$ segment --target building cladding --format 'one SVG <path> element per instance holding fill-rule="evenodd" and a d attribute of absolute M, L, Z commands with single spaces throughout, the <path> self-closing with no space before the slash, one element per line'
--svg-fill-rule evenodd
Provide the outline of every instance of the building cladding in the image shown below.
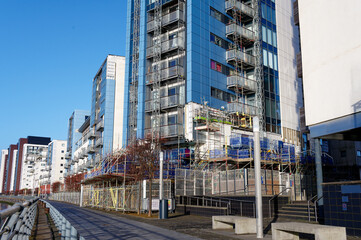
<path fill-rule="evenodd" d="M 123 127 L 122 123 L 123 119 L 124 101 L 124 76 L 125 56 L 108 55 L 93 79 L 91 111 L 90 120 L 90 131 L 94 132 L 94 133 L 89 140 L 89 150 L 92 159 L 99 158 L 120 148 L 123 146 L 122 141 Z"/>
<path fill-rule="evenodd" d="M 11 144 L 8 149 L 8 156 L 5 165 L 4 173 L 3 186 L 3 193 L 10 192 L 11 181 L 13 168 L 15 164 L 14 165 L 13 159 L 14 161 L 14 156 L 17 150 L 17 145 L 15 144 Z"/>
<path fill-rule="evenodd" d="M 188 134 L 187 118 L 194 118 L 192 104 L 203 104 L 207 102 L 208 106 L 215 109 L 235 110 L 252 116 L 256 115 L 256 85 L 255 68 L 256 56 L 261 56 L 263 89 L 265 130 L 272 135 L 278 135 L 287 141 L 294 139 L 292 143 L 299 142 L 299 109 L 302 105 L 302 82 L 297 77 L 296 54 L 299 50 L 298 31 L 292 23 L 293 13 L 292 2 L 284 0 L 260 0 L 258 7 L 253 1 L 247 0 L 242 1 L 220 0 L 205 1 L 193 0 L 184 1 L 178 0 L 161 0 L 161 31 L 157 30 L 155 12 L 156 4 L 154 0 L 128 0 L 127 37 L 125 80 L 125 97 L 128 101 L 124 110 L 124 127 L 123 142 L 128 141 L 132 132 L 136 128 L 136 137 L 141 138 L 151 132 L 154 125 L 154 99 L 160 95 L 160 116 L 161 133 L 167 135 L 183 135 L 192 141 L 192 134 Z M 258 32 L 262 35 L 260 52 L 255 52 L 255 42 L 258 36 L 254 24 L 255 7 L 259 8 L 261 26 Z M 244 85 L 241 90 L 235 88 L 233 83 L 241 78 Z M 137 101 L 132 100 L 132 86 L 136 86 Z M 155 78 L 160 79 L 159 91 L 155 86 Z M 139 2 L 139 9 L 134 8 L 135 2 Z M 238 15 L 234 15 L 234 9 L 239 9 Z M 235 44 L 239 35 L 241 44 Z M 139 55 L 135 54 L 134 47 L 139 51 Z M 132 59 L 138 59 L 137 65 Z M 139 27 L 134 23 L 139 21 Z M 139 18 L 135 16 L 139 11 Z M 160 53 L 156 52 L 160 46 Z M 135 117 L 136 124 L 132 124 Z M 136 108 L 131 104 L 135 102 Z M 132 114 L 135 108 L 136 114 Z M 160 73 L 158 77 L 157 68 Z"/>
<path fill-rule="evenodd" d="M 28 138 L 20 138 L 18 142 L 18 149 L 16 161 L 16 165 L 14 183 L 14 189 L 15 191 L 19 191 L 20 190 L 21 172 L 22 172 L 23 160 L 24 144 L 28 143 L 28 141 L 33 142 L 35 141 L 38 142 L 38 140 L 42 140 L 46 142 L 47 141 L 51 139 L 49 139 L 43 138 L 45 139 L 37 139 L 33 137 L 29 136 Z"/>
<path fill-rule="evenodd" d="M 355 0 L 343 1 L 341 8 L 337 1 L 333 1 L 321 0 L 317 1 L 307 0 L 298 1 L 302 67 L 305 107 L 306 124 L 310 129 L 310 134 L 312 138 L 330 138 L 341 140 L 361 140 L 361 100 L 360 96 L 361 88 L 361 47 L 360 43 L 361 31 L 360 27 L 354 27 L 361 25 L 361 17 L 359 13 L 361 6 L 361 1 Z M 342 29 L 342 34 L 335 34 L 335 29 Z M 321 28 L 315 28 L 315 25 L 324 27 Z M 326 12 L 324 7 L 327 6 Z"/>
<path fill-rule="evenodd" d="M 50 174 L 50 183 L 58 182 L 64 183 L 64 167 L 66 162 L 65 159 L 65 155 L 67 147 L 67 142 L 63 140 L 54 140 L 48 145 L 47 162 L 47 169 Z"/>

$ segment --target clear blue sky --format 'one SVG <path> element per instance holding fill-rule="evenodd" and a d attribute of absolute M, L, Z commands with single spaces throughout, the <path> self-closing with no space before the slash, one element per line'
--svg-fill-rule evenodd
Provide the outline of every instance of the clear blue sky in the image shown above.
<path fill-rule="evenodd" d="M 0 104 L 0 149 L 8 148 L 9 144 L 16 143 L 20 137 L 25 137 L 29 135 L 42 136 L 66 140 L 68 120 L 74 109 L 90 109 L 92 79 L 108 54 L 125 55 L 126 13 L 126 0 L 1 0 L 0 15 Z"/>

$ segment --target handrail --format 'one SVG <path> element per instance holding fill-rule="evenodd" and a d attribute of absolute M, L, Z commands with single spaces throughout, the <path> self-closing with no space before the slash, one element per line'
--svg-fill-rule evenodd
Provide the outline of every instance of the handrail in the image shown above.
<path fill-rule="evenodd" d="M 324 197 L 322 195 L 321 197 L 316 199 L 314 203 L 315 205 L 315 221 L 318 222 L 317 207 L 317 202 Z"/>
<path fill-rule="evenodd" d="M 310 201 L 311 203 L 313 199 L 317 198 L 317 195 L 314 196 L 310 199 L 307 201 L 308 209 L 308 213 L 309 223 L 311 221 L 310 218 L 311 220 L 310 213 Z"/>
<path fill-rule="evenodd" d="M 282 190 L 282 191 L 275 195 L 271 198 L 269 200 L 269 217 L 272 217 L 271 206 L 271 201 L 278 197 L 280 195 L 287 190 L 292 189 L 291 187 L 288 187 Z"/>
<path fill-rule="evenodd" d="M 177 196 L 179 199 L 180 201 L 182 198 L 187 200 L 188 201 L 183 201 L 183 204 L 190 205 L 192 205 L 193 204 L 189 204 L 189 200 L 188 199 L 195 199 L 197 200 L 197 205 L 195 206 L 205 206 L 204 202 L 206 201 L 209 201 L 211 202 L 211 207 L 212 206 L 214 205 L 212 203 L 215 202 L 217 208 L 217 203 L 219 203 L 219 207 L 221 207 L 221 203 L 223 203 L 227 205 L 227 215 L 229 215 L 230 214 L 231 206 L 232 201 L 240 203 L 240 212 L 242 217 L 243 215 L 243 203 L 251 203 L 253 206 L 253 213 L 255 218 L 255 202 L 250 200 L 229 199 L 227 198 L 218 197 L 204 196 L 200 197 L 196 196 Z M 202 200 L 202 205 L 200 205 L 198 200 Z M 206 206 L 208 205 L 207 202 L 206 202 Z"/>

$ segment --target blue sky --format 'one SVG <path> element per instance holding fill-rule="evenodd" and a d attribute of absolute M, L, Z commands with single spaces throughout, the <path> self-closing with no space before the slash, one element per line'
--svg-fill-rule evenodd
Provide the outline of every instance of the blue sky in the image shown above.
<path fill-rule="evenodd" d="M 8 148 L 9 144 L 16 143 L 20 137 L 25 137 L 29 135 L 42 136 L 66 140 L 68 120 L 74 109 L 90 109 L 92 79 L 108 54 L 125 55 L 126 13 L 126 0 L 5 0 L 1 0 L 0 15 L 0 72 L 1 76 L 0 101 L 0 149 Z"/>

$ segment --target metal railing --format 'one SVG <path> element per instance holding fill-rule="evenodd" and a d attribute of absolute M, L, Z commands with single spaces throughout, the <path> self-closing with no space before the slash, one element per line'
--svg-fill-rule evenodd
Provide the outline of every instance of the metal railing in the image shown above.
<path fill-rule="evenodd" d="M 271 205 L 271 201 L 272 201 L 277 198 L 287 190 L 291 190 L 292 188 L 290 187 L 288 187 L 282 190 L 282 191 L 275 195 L 271 198 L 269 200 L 269 217 L 272 217 Z"/>
<path fill-rule="evenodd" d="M 256 81 L 243 76 L 237 75 L 231 75 L 227 77 L 227 85 L 228 87 L 239 86 L 243 88 L 246 88 L 253 92 L 255 92 L 257 88 L 257 83 Z"/>
<path fill-rule="evenodd" d="M 257 107 L 252 105 L 250 105 L 240 102 L 232 102 L 227 104 L 227 108 L 229 112 L 236 112 L 243 113 L 249 115 L 253 115 L 251 116 L 257 115 Z"/>
<path fill-rule="evenodd" d="M 252 206 L 252 215 L 255 219 L 256 215 L 255 201 L 242 200 L 229 198 L 216 197 L 206 196 L 176 196 L 177 203 L 190 206 L 211 207 L 221 208 L 225 208 L 227 212 L 227 215 L 234 215 L 238 214 L 242 216 L 244 216 L 244 211 L 243 213 L 244 205 L 247 204 L 251 204 Z M 239 205 L 239 212 L 236 211 L 236 207 L 238 207 Z"/>
<path fill-rule="evenodd" d="M 244 4 L 239 1 L 235 0 L 228 0 L 225 2 L 226 4 L 225 6 L 226 10 L 230 10 L 234 8 L 236 8 L 240 10 L 250 16 L 254 16 L 254 9 L 249 6 L 248 6 Z"/>
<path fill-rule="evenodd" d="M 317 204 L 317 202 L 323 198 L 323 196 L 322 196 L 318 198 L 317 197 L 317 195 L 314 196 L 310 199 L 307 201 L 308 215 L 309 223 L 311 220 L 311 205 L 312 201 L 316 198 L 316 200 L 313 202 L 314 206 L 315 221 L 318 222 Z"/>
<path fill-rule="evenodd" d="M 176 77 L 182 77 L 186 74 L 185 73 L 183 66 L 179 65 L 178 65 L 171 67 L 162 69 L 160 75 L 161 80 L 164 80 Z M 151 72 L 146 75 L 146 83 L 149 84 L 153 83 L 154 82 L 155 74 L 154 72 Z"/>
<path fill-rule="evenodd" d="M 163 27 L 167 25 L 180 20 L 184 20 L 184 15 L 183 11 L 179 10 L 172 12 L 167 14 L 163 16 L 162 17 L 162 25 Z M 147 24 L 147 31 L 149 32 L 154 31 L 155 27 L 156 28 L 155 22 L 152 17 L 149 22 Z"/>
<path fill-rule="evenodd" d="M 256 38 L 255 32 L 246 28 L 240 26 L 234 23 L 231 24 L 226 26 L 226 33 L 227 35 L 234 34 L 234 33 L 246 38 L 250 40 L 255 40 Z"/>
<path fill-rule="evenodd" d="M 249 64 L 254 66 L 255 64 L 255 57 L 252 55 L 242 51 L 236 49 L 226 50 L 226 57 L 227 61 L 231 61 L 232 60 L 237 61 L 241 61 L 244 63 Z"/>
<path fill-rule="evenodd" d="M 23 203 L 16 203 L 12 206 L 4 210 L 0 211 L 0 217 L 2 222 L 5 218 L 6 219 L 4 223 L 1 228 L 0 233 L 1 239 L 27 239 L 30 237 L 32 228 L 34 224 L 37 211 L 37 204 L 38 198 L 33 198 L 33 199 L 26 201 Z"/>
<path fill-rule="evenodd" d="M 62 239 L 74 239 L 85 240 L 85 238 L 81 236 L 78 232 L 64 216 L 54 207 L 48 202 L 43 200 L 40 200 L 45 203 L 47 208 L 49 208 L 49 213 L 54 222 L 55 225 L 59 231 L 61 235 Z"/>
<path fill-rule="evenodd" d="M 175 37 L 177 38 L 170 39 L 165 41 L 161 43 L 161 51 L 162 53 L 175 49 L 180 48 L 184 48 L 185 44 L 185 42 L 183 38 L 181 37 Z M 147 48 L 147 52 L 146 54 L 147 58 L 153 56 L 155 51 L 155 46 L 151 46 Z"/>

